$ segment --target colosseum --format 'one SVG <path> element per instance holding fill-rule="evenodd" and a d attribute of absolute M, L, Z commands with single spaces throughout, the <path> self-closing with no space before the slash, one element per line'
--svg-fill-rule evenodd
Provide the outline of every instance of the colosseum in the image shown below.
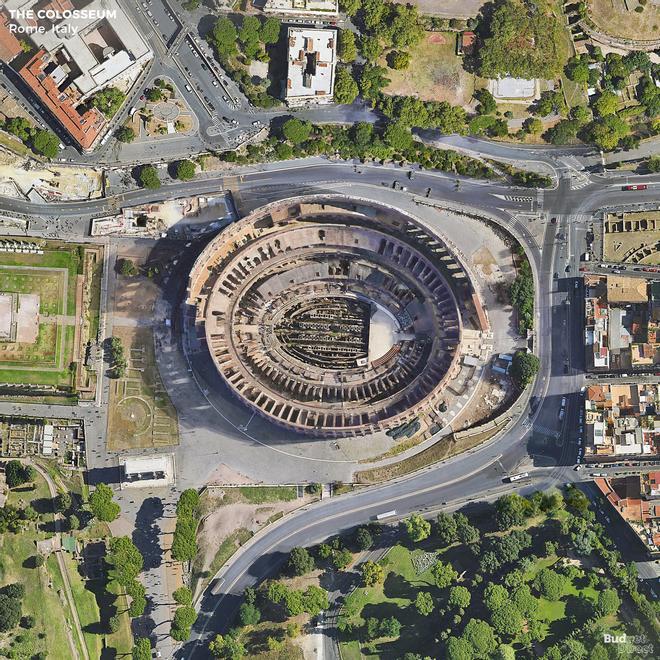
<path fill-rule="evenodd" d="M 189 278 L 187 304 L 193 307 L 197 336 L 205 341 L 210 358 L 232 392 L 257 413 L 290 430 L 325 437 L 360 435 L 397 427 L 440 404 L 446 384 L 458 368 L 463 327 L 486 329 L 487 321 L 466 271 L 445 243 L 412 217 L 386 206 L 352 198 L 326 195 L 283 200 L 259 209 L 229 227 L 211 241 L 197 259 Z"/>

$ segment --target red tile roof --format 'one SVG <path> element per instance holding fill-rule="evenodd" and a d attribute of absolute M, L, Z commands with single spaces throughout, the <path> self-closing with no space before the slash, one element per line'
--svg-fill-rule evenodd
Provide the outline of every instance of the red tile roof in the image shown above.
<path fill-rule="evenodd" d="M 44 50 L 40 50 L 19 72 L 20 76 L 62 125 L 73 139 L 86 151 L 90 148 L 102 130 L 106 123 L 105 117 L 96 108 L 92 108 L 80 115 L 74 104 L 74 99 L 65 91 L 60 91 L 52 77 L 43 71 L 51 61 L 51 56 Z"/>
<path fill-rule="evenodd" d="M 19 39 L 10 31 L 8 26 L 11 21 L 8 15 L 3 10 L 0 14 L 0 58 L 3 62 L 8 63 L 23 52 Z"/>

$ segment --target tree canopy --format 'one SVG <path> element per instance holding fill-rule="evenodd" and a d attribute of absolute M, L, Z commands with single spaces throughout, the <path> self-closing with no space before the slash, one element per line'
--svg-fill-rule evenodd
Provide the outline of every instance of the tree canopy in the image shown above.
<path fill-rule="evenodd" d="M 104 522 L 112 522 L 117 518 L 120 512 L 120 506 L 113 500 L 114 494 L 113 490 L 105 484 L 99 483 L 89 497 L 89 502 L 90 510 L 97 519 Z"/>

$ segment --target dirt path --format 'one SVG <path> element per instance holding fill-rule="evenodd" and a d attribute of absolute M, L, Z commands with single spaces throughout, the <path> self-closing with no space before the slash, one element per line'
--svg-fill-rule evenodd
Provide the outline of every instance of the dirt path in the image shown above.
<path fill-rule="evenodd" d="M 64 588 L 68 606 L 71 612 L 76 632 L 84 660 L 90 660 L 76 606 L 73 597 L 68 573 L 60 551 L 56 551 L 56 556 L 63 580 Z M 50 494 L 52 498 L 56 497 L 58 493 L 54 483 L 50 476 L 42 467 L 35 463 L 32 463 L 33 466 L 45 480 L 48 486 Z M 61 521 L 59 512 L 54 513 L 55 530 L 57 535 L 61 538 Z M 80 657 L 73 643 L 72 650 L 75 657 Z"/>

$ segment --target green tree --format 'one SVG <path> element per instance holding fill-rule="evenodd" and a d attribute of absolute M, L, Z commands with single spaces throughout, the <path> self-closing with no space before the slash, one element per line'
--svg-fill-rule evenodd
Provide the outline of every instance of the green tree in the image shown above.
<path fill-rule="evenodd" d="M 132 660 L 151 660 L 152 654 L 151 643 L 149 638 L 144 637 L 142 638 L 135 638 L 135 642 L 132 651 Z"/>
<path fill-rule="evenodd" d="M 138 274 L 138 270 L 133 261 L 129 259 L 125 258 L 119 258 L 116 263 L 117 269 L 121 275 L 130 277 Z"/>
<path fill-rule="evenodd" d="M 347 567 L 351 562 L 353 558 L 350 550 L 344 548 L 340 550 L 336 550 L 333 554 L 333 564 L 337 570 L 341 570 Z"/>
<path fill-rule="evenodd" d="M 64 492 L 57 495 L 54 500 L 54 504 L 55 508 L 58 512 L 63 513 L 70 509 L 72 505 L 72 497 L 68 492 Z"/>
<path fill-rule="evenodd" d="M 253 626 L 258 624 L 261 619 L 261 612 L 254 604 L 250 604 L 243 602 L 239 609 L 239 619 L 242 626 Z"/>
<path fill-rule="evenodd" d="M 285 139 L 295 145 L 299 144 L 309 139 L 312 129 L 312 124 L 309 122 L 305 122 L 295 118 L 291 118 L 285 122 L 282 127 L 282 133 Z"/>
<path fill-rule="evenodd" d="M 588 57 L 574 56 L 576 57 L 571 58 L 565 68 L 567 77 L 573 81 L 585 84 L 588 82 L 590 72 L 588 64 Z"/>
<path fill-rule="evenodd" d="M 303 609 L 312 617 L 318 616 L 319 612 L 329 609 L 329 603 L 327 591 L 315 585 L 309 585 L 302 595 Z"/>
<path fill-rule="evenodd" d="M 48 158 L 53 158 L 58 154 L 59 148 L 59 139 L 53 132 L 46 130 L 36 129 L 33 134 L 31 142 L 32 149 L 37 153 L 41 153 Z"/>
<path fill-rule="evenodd" d="M 160 188 L 161 184 L 156 168 L 151 165 L 146 165 L 141 167 L 139 175 L 139 180 L 142 187 L 150 189 L 156 189 Z"/>
<path fill-rule="evenodd" d="M 447 641 L 445 651 L 446 660 L 473 660 L 474 656 L 474 652 L 472 647 L 469 642 L 464 639 L 451 636 Z"/>
<path fill-rule="evenodd" d="M 359 91 L 358 84 L 349 72 L 349 71 L 343 68 L 338 68 L 336 72 L 334 86 L 334 100 L 340 104 L 350 104 L 354 102 L 358 95 Z"/>
<path fill-rule="evenodd" d="M 363 581 L 367 587 L 373 586 L 383 581 L 384 577 L 384 571 L 382 566 L 370 560 L 368 560 L 361 565 L 361 570 Z"/>
<path fill-rule="evenodd" d="M 660 156 L 653 156 L 646 161 L 647 169 L 651 172 L 655 173 L 660 172 Z"/>
<path fill-rule="evenodd" d="M 619 101 L 618 95 L 610 91 L 603 91 L 598 98 L 593 104 L 594 113 L 600 117 L 615 114 L 618 107 Z"/>
<path fill-rule="evenodd" d="M 383 135 L 383 138 L 386 144 L 399 152 L 405 151 L 411 148 L 413 144 L 413 137 L 409 130 L 402 123 L 390 123 L 386 128 Z"/>
<path fill-rule="evenodd" d="M 455 609 L 466 609 L 470 606 L 471 596 L 470 592 L 465 586 L 455 586 L 450 589 L 448 601 L 449 606 Z"/>
<path fill-rule="evenodd" d="M 593 122 L 587 132 L 588 139 L 604 151 L 611 151 L 615 149 L 621 140 L 630 134 L 630 126 L 616 115 L 608 115 L 598 120 Z"/>
<path fill-rule="evenodd" d="M 209 651 L 213 657 L 225 660 L 240 660 L 246 655 L 246 649 L 238 637 L 231 635 L 217 635 L 209 644 Z"/>
<path fill-rule="evenodd" d="M 580 124 L 575 120 L 563 119 L 545 132 L 544 136 L 551 144 L 558 145 L 569 144 L 576 140 L 578 130 L 580 129 Z"/>
<path fill-rule="evenodd" d="M 429 537 L 431 532 L 431 524 L 420 515 L 418 514 L 412 514 L 410 517 L 404 520 L 404 524 L 409 538 L 414 542 L 419 542 Z"/>
<path fill-rule="evenodd" d="M 357 49 L 355 33 L 347 29 L 340 30 L 338 41 L 338 52 L 340 60 L 345 63 L 349 64 L 355 61 L 357 57 Z"/>
<path fill-rule="evenodd" d="M 36 472 L 32 466 L 24 464 L 17 460 L 10 460 L 5 466 L 5 479 L 8 487 L 11 489 L 32 481 L 36 478 Z"/>
<path fill-rule="evenodd" d="M 196 170 L 195 163 L 189 160 L 183 160 L 177 161 L 175 168 L 175 177 L 180 180 L 184 181 L 188 181 L 194 178 Z"/>
<path fill-rule="evenodd" d="M 620 607 L 621 602 L 616 590 L 611 588 L 598 592 L 597 610 L 600 616 L 608 616 L 617 613 Z"/>
<path fill-rule="evenodd" d="M 289 554 L 288 564 L 288 568 L 291 574 L 299 576 L 311 572 L 315 567 L 314 560 L 306 549 L 301 547 L 294 547 Z"/>
<path fill-rule="evenodd" d="M 120 626 L 120 618 L 118 614 L 114 614 L 116 615 L 111 616 L 108 622 L 108 629 L 110 633 L 115 633 L 119 630 Z"/>
<path fill-rule="evenodd" d="M 197 614 L 195 610 L 192 606 L 180 606 L 175 611 L 170 633 L 172 638 L 177 641 L 186 641 L 190 636 L 191 629 L 197 618 Z"/>
<path fill-rule="evenodd" d="M 521 614 L 513 603 L 506 602 L 493 612 L 491 616 L 491 622 L 493 627 L 498 634 L 502 636 L 513 637 L 519 633 L 522 629 L 524 622 L 523 618 Z"/>
<path fill-rule="evenodd" d="M 466 625 L 462 634 L 462 638 L 470 644 L 477 658 L 481 658 L 490 657 L 496 648 L 497 644 L 493 628 L 485 621 L 477 619 L 470 619 Z"/>
<path fill-rule="evenodd" d="M 492 94 L 486 88 L 475 91 L 474 96 L 480 102 L 477 108 L 477 112 L 481 114 L 494 114 L 497 110 L 497 104 Z"/>
<path fill-rule="evenodd" d="M 389 67 L 395 70 L 404 70 L 408 68 L 410 64 L 411 60 L 411 56 L 409 52 L 405 51 L 396 50 L 391 52 L 387 55 L 387 61 Z"/>
<path fill-rule="evenodd" d="M 221 60 L 225 60 L 230 57 L 236 54 L 237 50 L 237 46 L 238 34 L 236 28 L 230 19 L 224 17 L 218 19 L 214 26 L 210 36 L 210 41 L 215 48 L 217 53 Z"/>
<path fill-rule="evenodd" d="M 456 532 L 459 542 L 466 544 L 474 544 L 479 542 L 480 535 L 478 529 L 469 523 L 468 519 L 464 514 L 458 513 L 453 515 L 456 525 Z"/>
<path fill-rule="evenodd" d="M 120 506 L 113 500 L 114 494 L 113 490 L 105 484 L 99 483 L 89 497 L 89 504 L 91 512 L 99 521 L 108 522 L 114 521 L 118 516 L 120 512 Z"/>
<path fill-rule="evenodd" d="M 381 636 L 393 638 L 394 637 L 399 637 L 401 628 L 401 624 L 396 617 L 392 616 L 381 621 L 380 626 L 380 632 Z"/>
<path fill-rule="evenodd" d="M 172 557 L 177 561 L 192 561 L 197 553 L 196 530 L 197 526 L 197 522 L 195 518 L 189 516 L 179 517 L 176 523 L 174 535 L 171 548 Z"/>
<path fill-rule="evenodd" d="M 365 65 L 362 70 L 359 82 L 359 87 L 361 95 L 366 99 L 372 102 L 372 104 L 376 102 L 383 88 L 390 82 L 386 76 L 387 70 L 383 67 L 375 65 Z"/>
<path fill-rule="evenodd" d="M 383 48 L 378 37 L 368 35 L 364 35 L 360 37 L 359 45 L 360 53 L 365 60 L 370 63 L 376 62 L 383 52 Z"/>
<path fill-rule="evenodd" d="M 339 7 L 340 5 L 340 10 L 348 16 L 353 17 L 361 8 L 362 4 L 362 0 L 340 0 Z"/>
<path fill-rule="evenodd" d="M 145 95 L 147 100 L 151 102 L 160 102 L 163 98 L 163 93 L 161 89 L 157 87 L 153 87 L 145 90 Z"/>
<path fill-rule="evenodd" d="M 458 578 L 458 573 L 455 571 L 450 563 L 444 563 L 439 561 L 432 567 L 432 574 L 438 587 L 442 589 L 447 587 Z"/>
<path fill-rule="evenodd" d="M 522 351 L 517 351 L 514 355 L 511 366 L 510 373 L 511 377 L 516 385 L 520 388 L 524 388 L 531 383 L 538 372 L 540 365 L 539 358 L 533 354 Z"/>
<path fill-rule="evenodd" d="M 529 504 L 526 499 L 515 493 L 511 493 L 500 496 L 495 503 L 496 513 L 496 521 L 500 530 L 507 530 L 514 526 L 522 525 L 529 512 Z"/>
<path fill-rule="evenodd" d="M 20 117 L 12 117 L 4 121 L 4 129 L 8 132 L 14 135 L 24 142 L 28 142 L 32 134 L 33 130 L 32 124 L 27 119 Z"/>
<path fill-rule="evenodd" d="M 265 20 L 260 29 L 260 40 L 266 44 L 275 44 L 279 39 L 281 28 L 281 22 L 278 18 L 270 17 Z"/>
<path fill-rule="evenodd" d="M 529 117 L 523 122 L 523 126 L 526 131 L 527 132 L 534 135 L 537 135 L 541 133 L 543 129 L 543 124 L 541 120 L 537 118 L 533 117 Z"/>
<path fill-rule="evenodd" d="M 442 512 L 437 515 L 435 530 L 437 538 L 442 546 L 448 546 L 457 541 L 457 527 L 456 522 L 452 514 Z"/>
<path fill-rule="evenodd" d="M 180 605 L 192 605 L 192 591 L 187 587 L 183 586 L 176 589 L 173 593 L 173 598 L 176 603 Z"/>
<path fill-rule="evenodd" d="M 133 142 L 136 136 L 132 127 L 123 126 L 115 131 L 115 138 L 119 141 L 123 143 L 129 143 Z"/>
<path fill-rule="evenodd" d="M 542 596 L 552 601 L 558 601 L 567 585 L 568 581 L 566 577 L 549 568 L 543 568 L 536 576 L 533 582 L 535 590 L 536 588 Z"/>
<path fill-rule="evenodd" d="M 106 118 L 111 119 L 117 112 L 123 103 L 126 97 L 125 93 L 114 87 L 108 87 L 98 92 L 91 98 L 90 103 L 93 107 L 95 107 L 106 116 Z"/>
<path fill-rule="evenodd" d="M 415 603 L 415 607 L 418 613 L 423 616 L 427 616 L 431 614 L 434 608 L 434 602 L 432 597 L 430 593 L 425 591 L 421 591 L 417 593 Z"/>
<path fill-rule="evenodd" d="M 302 591 L 292 590 L 286 592 L 283 600 L 286 612 L 287 612 L 288 616 L 297 616 L 305 611 Z"/>
<path fill-rule="evenodd" d="M 561 59 L 561 52 L 558 46 L 561 42 L 562 23 L 555 13 L 539 11 L 534 7 L 523 3 L 518 0 L 505 0 L 496 6 L 485 28 L 487 34 L 478 52 L 479 62 L 479 72 L 482 77 L 495 78 L 499 75 L 510 75 L 514 77 L 552 79 L 558 76 L 564 63 Z"/>
<path fill-rule="evenodd" d="M 286 585 L 281 582 L 277 581 L 269 581 L 266 592 L 267 598 L 269 601 L 276 604 L 282 602 L 288 592 Z"/>
<path fill-rule="evenodd" d="M 496 610 L 509 600 L 509 593 L 503 586 L 499 584 L 490 583 L 485 587 L 483 599 L 486 606 L 489 611 L 492 612 Z"/>
<path fill-rule="evenodd" d="M 360 527 L 356 532 L 355 541 L 357 546 L 359 550 L 364 551 L 369 550 L 373 545 L 373 538 L 368 528 L 364 527 Z"/>
<path fill-rule="evenodd" d="M 128 586 L 134 581 L 142 570 L 144 561 L 142 556 L 139 550 L 128 536 L 121 537 L 111 537 L 109 545 L 109 549 L 106 560 L 111 567 L 111 575 L 117 582 L 123 586 Z"/>
<path fill-rule="evenodd" d="M 512 601 L 524 617 L 529 620 L 535 617 L 539 608 L 539 601 L 532 595 L 528 585 L 524 584 L 516 589 L 513 594 Z"/>

